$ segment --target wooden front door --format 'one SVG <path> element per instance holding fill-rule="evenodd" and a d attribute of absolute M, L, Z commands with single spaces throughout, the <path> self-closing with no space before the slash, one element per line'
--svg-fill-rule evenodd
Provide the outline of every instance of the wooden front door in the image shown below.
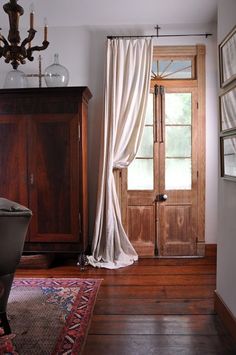
<path fill-rule="evenodd" d="M 121 206 L 123 224 L 130 239 L 139 256 L 203 256 L 205 252 L 205 48 L 202 44 L 195 46 L 158 46 L 154 47 L 151 85 L 146 116 L 144 131 L 141 144 L 134 160 L 127 169 L 115 174 Z"/>
<path fill-rule="evenodd" d="M 198 217 L 198 162 L 197 135 L 198 131 L 197 112 L 198 101 L 196 87 L 184 85 L 177 81 L 168 82 L 163 81 L 152 86 L 149 98 L 148 109 L 142 142 L 136 158 L 127 171 L 126 226 L 128 235 L 139 255 L 148 256 L 154 255 L 167 256 L 190 256 L 197 255 Z"/>

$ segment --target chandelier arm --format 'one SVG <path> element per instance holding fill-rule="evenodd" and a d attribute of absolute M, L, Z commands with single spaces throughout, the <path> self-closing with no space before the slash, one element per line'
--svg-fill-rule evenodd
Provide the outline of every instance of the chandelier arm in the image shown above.
<path fill-rule="evenodd" d="M 2 55 L 6 58 L 5 62 L 8 63 L 9 63 L 11 59 L 10 50 L 10 45 L 8 44 L 3 47 L 2 48 Z"/>
<path fill-rule="evenodd" d="M 30 48 L 27 49 L 27 57 L 30 61 L 31 60 L 33 59 L 29 59 L 32 58 L 32 53 L 35 51 L 39 51 L 44 50 L 48 47 L 49 43 L 49 42 L 44 40 L 42 43 L 42 46 L 34 46 Z"/>
<path fill-rule="evenodd" d="M 31 29 L 28 30 L 29 35 L 22 41 L 21 46 L 22 47 L 23 47 L 27 44 L 31 42 L 34 38 L 37 31 L 31 28 Z"/>
<path fill-rule="evenodd" d="M 9 44 L 6 38 L 2 35 L 0 37 L 0 41 L 2 41 L 3 42 L 5 46 L 9 46 Z"/>

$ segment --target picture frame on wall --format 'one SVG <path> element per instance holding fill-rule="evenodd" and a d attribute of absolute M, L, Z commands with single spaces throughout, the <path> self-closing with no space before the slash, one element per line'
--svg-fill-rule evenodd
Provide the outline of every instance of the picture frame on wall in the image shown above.
<path fill-rule="evenodd" d="M 236 181 L 236 132 L 235 134 L 223 136 L 220 139 L 220 143 L 221 163 L 221 176 L 227 179 L 234 180 Z"/>
<path fill-rule="evenodd" d="M 220 129 L 222 133 L 227 132 L 232 130 L 236 130 L 236 81 L 233 86 L 229 89 L 220 95 Z"/>
<path fill-rule="evenodd" d="M 235 79 L 236 79 L 236 26 L 235 26 L 220 44 L 219 47 L 219 53 L 220 75 L 220 84 L 221 88 L 225 87 L 227 85 Z"/>

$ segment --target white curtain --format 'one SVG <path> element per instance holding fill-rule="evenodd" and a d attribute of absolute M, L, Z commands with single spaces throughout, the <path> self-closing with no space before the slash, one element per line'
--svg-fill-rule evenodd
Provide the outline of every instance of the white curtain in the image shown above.
<path fill-rule="evenodd" d="M 130 265 L 138 258 L 137 254 L 130 242 L 122 226 L 120 209 L 116 189 L 113 173 L 113 168 L 124 168 L 128 166 L 134 158 L 137 152 L 141 139 L 144 126 L 145 116 L 150 84 L 152 56 L 152 39 L 110 39 L 107 43 L 107 58 L 105 92 L 105 105 L 103 125 L 103 129 L 97 203 L 96 217 L 92 247 L 92 255 L 88 257 L 90 265 L 113 269 Z"/>

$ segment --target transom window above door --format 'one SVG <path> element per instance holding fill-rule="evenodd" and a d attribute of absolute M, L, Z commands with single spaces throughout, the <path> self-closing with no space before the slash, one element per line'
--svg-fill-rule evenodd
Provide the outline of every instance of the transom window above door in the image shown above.
<path fill-rule="evenodd" d="M 178 59 L 158 59 L 153 61 L 152 70 L 152 79 L 193 79 L 194 77 L 194 69 L 193 60 L 192 58 L 186 59 L 180 58 Z"/>

